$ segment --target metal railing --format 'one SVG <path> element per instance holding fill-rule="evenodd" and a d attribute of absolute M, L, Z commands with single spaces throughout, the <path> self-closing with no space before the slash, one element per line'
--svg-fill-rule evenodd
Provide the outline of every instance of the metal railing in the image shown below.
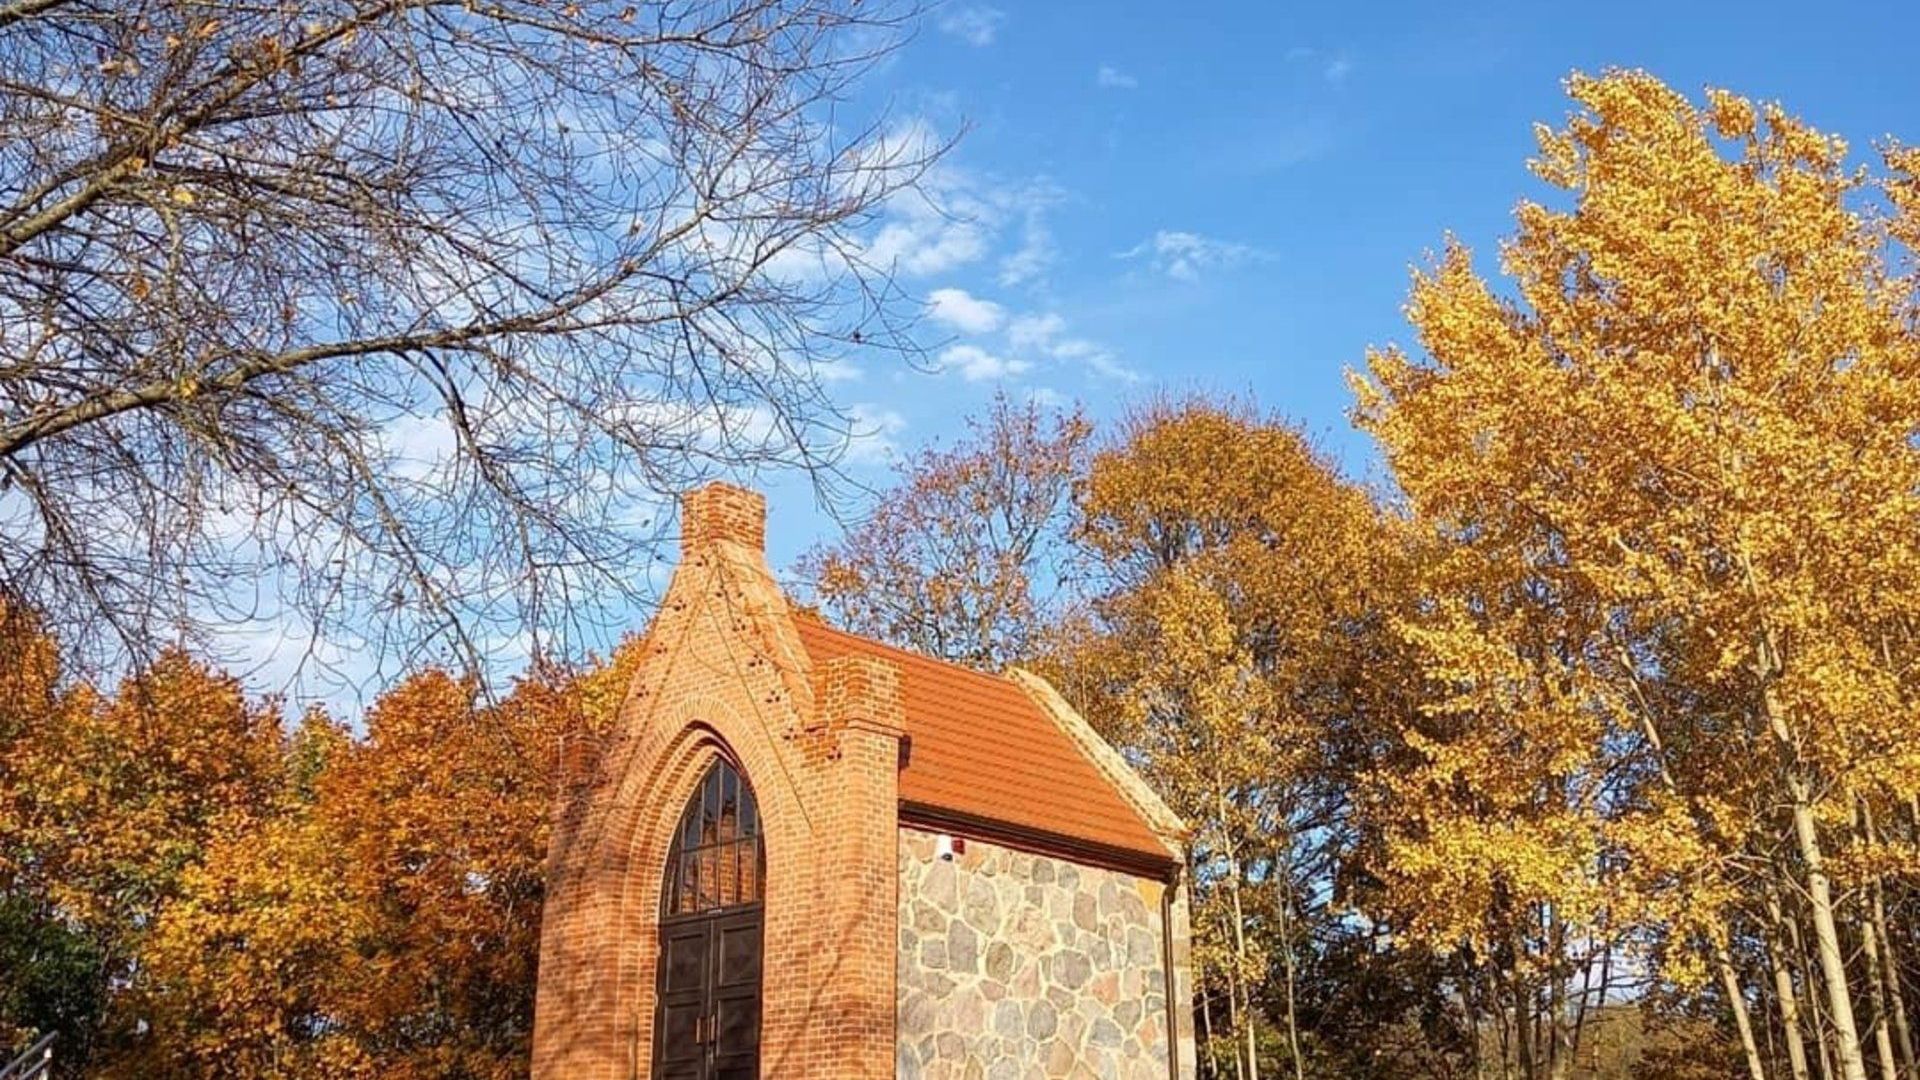
<path fill-rule="evenodd" d="M 0 1069 L 0 1080 L 50 1080 L 52 1065 L 55 1034 L 49 1033 L 43 1036 L 10 1062 Z"/>

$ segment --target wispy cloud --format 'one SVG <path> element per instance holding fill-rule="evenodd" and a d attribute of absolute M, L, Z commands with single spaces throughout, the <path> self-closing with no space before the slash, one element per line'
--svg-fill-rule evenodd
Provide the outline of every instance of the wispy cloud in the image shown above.
<path fill-rule="evenodd" d="M 864 370 L 854 362 L 841 358 L 815 358 L 810 360 L 809 365 L 813 377 L 823 383 L 855 382 L 864 378 Z"/>
<path fill-rule="evenodd" d="M 442 412 L 429 415 L 404 415 L 391 422 L 382 430 L 381 440 L 388 454 L 395 474 L 407 480 L 417 481 L 427 479 L 450 465 L 458 451 L 458 441 L 454 427 Z"/>
<path fill-rule="evenodd" d="M 941 31 L 957 38 L 974 47 L 982 47 L 992 44 L 995 39 L 999 25 L 1005 19 L 1005 13 L 996 8 L 982 4 L 956 3 L 944 10 L 938 21 L 938 26 Z"/>
<path fill-rule="evenodd" d="M 1195 281 L 1208 271 L 1227 268 L 1263 257 L 1263 252 L 1246 244 L 1206 237 L 1190 231 L 1161 230 L 1117 257 L 1124 259 L 1145 259 L 1154 270 L 1176 280 Z"/>
<path fill-rule="evenodd" d="M 883 462 L 893 457 L 897 450 L 894 437 L 907 427 L 907 423 L 899 412 L 868 403 L 856 403 L 849 408 L 850 425 L 845 448 L 845 459 L 852 463 L 870 463 Z"/>
<path fill-rule="evenodd" d="M 1056 312 L 1026 314 L 1011 320 L 1007 330 L 1007 344 L 1014 352 L 1043 357 L 1057 362 L 1077 364 L 1104 378 L 1130 383 L 1142 381 L 1143 375 L 1121 363 L 1110 348 L 1088 338 L 1070 335 L 1066 319 Z"/>
<path fill-rule="evenodd" d="M 910 276 L 922 276 L 945 272 L 978 259 L 989 249 L 986 229 L 980 221 L 944 214 L 939 206 L 917 192 L 904 196 L 890 207 L 891 218 L 883 224 L 866 247 L 863 257 L 871 264 Z"/>
<path fill-rule="evenodd" d="M 1311 65 L 1316 66 L 1322 78 L 1330 84 L 1339 84 L 1345 81 L 1354 69 L 1353 61 L 1343 52 L 1328 52 L 1305 46 L 1294 46 L 1285 51 L 1284 58 L 1289 64 L 1304 66 Z"/>
<path fill-rule="evenodd" d="M 1057 254 L 1051 231 L 1045 221 L 1045 206 L 1052 200 L 1044 199 L 1027 205 L 1022 226 L 1020 246 L 1001 260 L 998 278 L 1001 285 L 1013 287 L 1041 279 L 1053 262 Z"/>
<path fill-rule="evenodd" d="M 1116 89 L 1136 89 L 1139 84 L 1138 79 L 1134 76 L 1110 65 L 1103 64 L 1098 67 L 1095 78 L 1096 85 L 1103 88 Z"/>
<path fill-rule="evenodd" d="M 1030 349 L 1044 346 L 1065 329 L 1065 320 L 1055 312 L 1041 315 L 1030 314 L 1017 317 L 1009 327 L 1009 342 L 1015 349 Z"/>
<path fill-rule="evenodd" d="M 942 371 L 957 371 L 966 381 L 973 382 L 1003 379 L 1024 373 L 1031 366 L 1027 361 L 1006 358 L 970 344 L 957 344 L 946 349 L 938 356 Z"/>
<path fill-rule="evenodd" d="M 1052 237 L 1045 224 L 1045 210 L 1061 199 L 1059 188 L 1044 178 L 1009 179 L 981 173 L 944 158 L 936 162 L 911 189 L 901 191 L 888 201 L 881 220 L 859 254 L 863 263 L 910 278 L 944 273 L 987 257 L 1019 222 L 1018 247 L 1000 259 L 999 276 L 1002 285 L 1019 285 L 1038 278 L 1052 261 Z M 887 136 L 888 153 L 898 160 L 924 160 L 944 143 L 929 121 L 914 118 Z"/>
<path fill-rule="evenodd" d="M 863 262 L 886 271 L 912 277 L 945 272 L 983 257 L 988 249 L 990 225 L 973 195 L 974 179 L 963 170 L 938 161 L 921 177 L 921 183 L 897 193 L 887 203 L 878 229 L 867 240 L 859 256 Z M 944 141 L 931 123 L 921 118 L 911 118 L 885 134 L 870 153 L 876 160 L 914 162 L 933 160 Z"/>
<path fill-rule="evenodd" d="M 998 329 L 1004 321 L 1005 311 L 999 304 L 972 295 L 964 289 L 948 287 L 934 290 L 928 295 L 928 313 L 931 318 L 963 333 L 974 334 L 988 333 Z"/>

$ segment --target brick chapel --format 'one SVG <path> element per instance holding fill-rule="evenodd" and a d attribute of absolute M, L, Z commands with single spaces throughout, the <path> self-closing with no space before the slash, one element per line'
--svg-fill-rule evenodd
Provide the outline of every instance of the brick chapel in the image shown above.
<path fill-rule="evenodd" d="M 602 747 L 567 747 L 550 856 L 532 1055 L 535 1080 L 776 1080 L 1079 1077 L 1188 1080 L 1195 1075 L 1185 892 L 1179 876 L 1182 824 L 1046 681 L 1021 669 L 989 675 L 835 630 L 786 600 L 764 557 L 765 503 L 757 493 L 716 483 L 683 499 L 683 556 L 652 624 L 615 733 Z"/>

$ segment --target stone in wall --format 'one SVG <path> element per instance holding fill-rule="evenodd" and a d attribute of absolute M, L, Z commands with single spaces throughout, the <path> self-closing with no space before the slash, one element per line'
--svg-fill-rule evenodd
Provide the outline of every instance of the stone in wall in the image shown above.
<path fill-rule="evenodd" d="M 1058 1077 L 1097 1080 L 1168 1080 L 1168 1037 L 1159 882 L 971 840 L 953 862 L 935 857 L 935 834 L 902 828 L 900 847 L 897 1076 L 902 1080 L 1023 1080 Z"/>

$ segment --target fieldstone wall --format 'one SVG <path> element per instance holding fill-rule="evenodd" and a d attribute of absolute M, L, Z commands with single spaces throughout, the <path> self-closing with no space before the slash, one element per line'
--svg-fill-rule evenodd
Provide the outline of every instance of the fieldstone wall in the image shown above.
<path fill-rule="evenodd" d="M 953 862 L 935 857 L 935 834 L 904 828 L 900 832 L 897 1077 L 901 1080 L 1021 1080 L 1062 1077 L 1104 1080 L 1167 1080 L 1169 1043 L 1181 1048 L 1182 1078 L 1194 1075 L 1187 1004 L 1185 905 L 1175 906 L 1176 1013 L 1184 1030 L 1169 1041 L 1160 899 L 1163 883 L 971 840 Z"/>

